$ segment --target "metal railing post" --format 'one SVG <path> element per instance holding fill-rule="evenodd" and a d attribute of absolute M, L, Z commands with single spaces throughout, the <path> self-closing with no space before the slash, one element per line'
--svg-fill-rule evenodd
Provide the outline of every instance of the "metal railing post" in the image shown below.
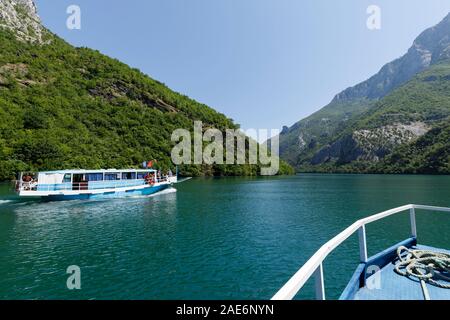
<path fill-rule="evenodd" d="M 410 209 L 410 214 L 411 232 L 411 236 L 417 238 L 416 218 L 415 215 L 415 208 L 413 207 L 411 208 Z"/>
<path fill-rule="evenodd" d="M 367 246 L 366 236 L 365 225 L 363 225 L 359 228 L 358 232 L 359 236 L 360 257 L 360 261 L 364 263 L 366 263 L 368 259 Z"/>
<path fill-rule="evenodd" d="M 315 272 L 315 288 L 316 300 L 325 300 L 325 288 L 324 283 L 323 268 L 323 264 L 321 263 L 317 268 Z"/>

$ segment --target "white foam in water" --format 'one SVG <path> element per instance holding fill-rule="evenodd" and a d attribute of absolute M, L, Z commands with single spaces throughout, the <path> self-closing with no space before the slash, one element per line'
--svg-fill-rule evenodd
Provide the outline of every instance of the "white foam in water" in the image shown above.
<path fill-rule="evenodd" d="M 163 190 L 151 195 L 152 196 L 160 195 L 164 194 L 168 194 L 177 192 L 177 189 L 173 188 L 170 188 Z"/>
<path fill-rule="evenodd" d="M 119 198 L 115 198 L 118 199 L 127 199 L 125 198 L 132 199 L 136 199 L 149 198 L 167 194 L 169 194 L 177 192 L 178 191 L 174 188 L 170 188 L 159 191 L 150 195 L 139 195 L 127 197 Z"/>
<path fill-rule="evenodd" d="M 174 188 L 168 188 L 150 195 L 140 196 L 132 197 L 135 198 L 142 198 L 153 197 L 161 195 L 174 193 L 178 191 Z"/>
<path fill-rule="evenodd" d="M 0 205 L 12 202 L 12 200 L 0 200 Z"/>

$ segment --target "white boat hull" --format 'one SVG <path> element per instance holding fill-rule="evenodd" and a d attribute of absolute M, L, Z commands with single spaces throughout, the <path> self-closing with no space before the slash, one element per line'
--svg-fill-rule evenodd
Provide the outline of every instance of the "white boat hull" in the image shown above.
<path fill-rule="evenodd" d="M 142 185 L 138 186 L 109 189 L 81 190 L 67 190 L 45 191 L 20 191 L 19 195 L 20 197 L 35 198 L 40 198 L 44 200 L 52 201 L 75 200 L 97 199 L 106 198 L 126 197 L 135 196 L 150 195 L 168 188 L 172 186 L 170 182 L 164 182 L 162 183 L 157 183 L 153 185 Z"/>

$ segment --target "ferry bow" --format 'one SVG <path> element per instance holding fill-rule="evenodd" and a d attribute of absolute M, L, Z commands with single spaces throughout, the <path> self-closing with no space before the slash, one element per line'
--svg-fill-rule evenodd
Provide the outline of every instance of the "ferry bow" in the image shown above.
<path fill-rule="evenodd" d="M 359 236 L 359 249 L 360 262 L 342 294 L 339 300 L 450 300 L 450 250 L 421 245 L 417 241 L 416 210 L 429 211 L 436 211 L 450 213 L 450 208 L 410 204 L 404 206 L 388 210 L 357 221 L 325 244 L 310 258 L 274 296 L 271 300 L 293 300 L 298 293 L 310 278 L 314 276 L 316 300 L 325 300 L 325 287 L 323 263 L 327 256 L 352 235 L 357 232 Z M 367 256 L 366 225 L 393 215 L 409 211 L 410 225 L 410 238 L 403 241 L 371 257 Z M 379 283 L 375 287 L 373 283 L 378 279 Z"/>

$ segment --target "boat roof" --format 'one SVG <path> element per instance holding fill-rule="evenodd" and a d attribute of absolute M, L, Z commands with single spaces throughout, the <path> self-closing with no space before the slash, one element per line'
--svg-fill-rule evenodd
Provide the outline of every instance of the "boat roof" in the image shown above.
<path fill-rule="evenodd" d="M 151 172 L 155 172 L 158 170 L 152 169 L 98 169 L 94 170 L 80 169 L 75 169 L 71 170 L 65 170 L 49 171 L 37 172 L 40 174 L 69 174 L 67 173 L 74 174 L 83 174 L 88 173 L 92 174 L 99 173 L 116 173 L 131 172 L 142 173 Z"/>

